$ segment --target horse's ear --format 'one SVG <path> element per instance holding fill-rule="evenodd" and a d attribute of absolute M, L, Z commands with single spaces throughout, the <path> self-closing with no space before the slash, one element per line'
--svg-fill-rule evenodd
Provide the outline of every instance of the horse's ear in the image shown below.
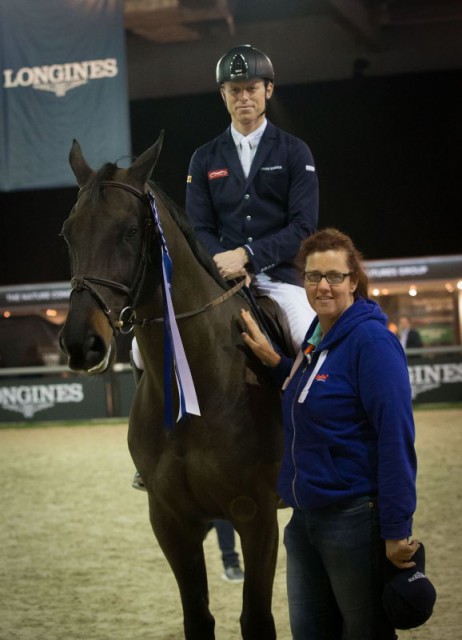
<path fill-rule="evenodd" d="M 69 162 L 73 172 L 77 180 L 79 187 L 83 187 L 87 183 L 94 172 L 87 163 L 83 155 L 80 145 L 76 139 L 73 139 L 73 143 L 69 155 Z"/>
<path fill-rule="evenodd" d="M 150 178 L 155 166 L 162 147 L 162 145 L 164 134 L 164 130 L 162 130 L 156 142 L 139 156 L 128 170 L 128 174 L 141 184 L 143 184 Z"/>

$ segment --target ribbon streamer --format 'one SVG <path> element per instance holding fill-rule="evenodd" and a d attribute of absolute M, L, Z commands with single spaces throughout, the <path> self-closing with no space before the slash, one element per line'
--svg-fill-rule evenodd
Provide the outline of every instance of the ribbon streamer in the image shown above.
<path fill-rule="evenodd" d="M 172 282 L 173 265 L 168 250 L 167 244 L 160 221 L 154 195 L 149 190 L 147 194 L 152 214 L 160 235 L 161 243 L 162 270 L 163 274 L 162 281 L 164 316 L 164 400 L 165 404 L 164 415 L 164 420 L 167 428 L 173 428 L 173 394 L 171 381 L 172 377 L 172 359 L 174 365 L 177 388 L 179 396 L 179 411 L 177 422 L 186 414 L 201 415 L 193 380 L 176 321 L 171 292 Z"/>

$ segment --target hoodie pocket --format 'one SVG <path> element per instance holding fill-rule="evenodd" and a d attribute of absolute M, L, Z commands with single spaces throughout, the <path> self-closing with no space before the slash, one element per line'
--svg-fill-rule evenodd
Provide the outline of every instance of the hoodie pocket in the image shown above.
<path fill-rule="evenodd" d="M 351 483 L 345 480 L 339 475 L 331 454 L 329 447 L 308 447 L 297 458 L 297 462 L 300 478 L 304 484 L 306 483 L 321 492 L 344 490 L 350 488 Z"/>

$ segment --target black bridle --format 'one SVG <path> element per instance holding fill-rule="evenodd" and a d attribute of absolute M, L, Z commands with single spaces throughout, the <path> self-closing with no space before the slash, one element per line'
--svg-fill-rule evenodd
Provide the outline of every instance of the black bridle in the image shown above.
<path fill-rule="evenodd" d="M 133 328 L 131 317 L 134 313 L 133 309 L 138 299 L 146 271 L 150 249 L 150 244 L 152 235 L 153 221 L 151 217 L 147 216 L 144 223 L 144 229 L 141 253 L 133 283 L 130 287 L 108 279 L 87 275 L 78 275 L 71 278 L 71 293 L 85 290 L 90 293 L 106 316 L 114 333 L 118 330 L 124 333 L 130 332 Z M 101 296 L 93 285 L 105 287 L 123 293 L 127 300 L 127 305 L 120 314 L 118 320 L 113 320 L 111 311 Z M 146 193 L 126 183 L 114 181 L 103 181 L 100 186 L 122 189 L 132 194 L 142 201 L 144 205 L 149 205 Z M 84 191 L 88 190 L 89 186 L 83 186 L 78 193 L 78 200 Z M 130 325 L 128 329 L 124 329 L 126 324 Z"/>
<path fill-rule="evenodd" d="M 100 308 L 106 316 L 113 332 L 130 333 L 136 324 L 144 327 L 165 321 L 163 317 L 140 319 L 136 319 L 135 307 L 139 298 L 149 259 L 153 225 L 153 219 L 150 215 L 145 220 L 141 253 L 132 287 L 107 279 L 86 275 L 78 275 L 71 278 L 71 295 L 75 292 L 88 291 L 96 301 Z M 128 304 L 122 309 L 117 320 L 112 319 L 112 313 L 108 306 L 93 285 L 105 287 L 122 293 L 126 296 Z M 195 316 L 208 310 L 226 300 L 242 289 L 245 283 L 244 278 L 222 295 L 198 309 L 176 315 L 177 319 Z M 146 193 L 126 183 L 115 181 L 103 181 L 100 186 L 122 189 L 137 197 L 149 208 L 150 204 Z M 88 190 L 89 186 L 83 186 L 78 193 L 78 199 L 83 191 Z"/>

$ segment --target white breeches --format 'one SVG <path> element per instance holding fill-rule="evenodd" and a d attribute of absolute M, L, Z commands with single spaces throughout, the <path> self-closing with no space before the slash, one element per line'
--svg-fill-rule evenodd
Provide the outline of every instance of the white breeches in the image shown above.
<path fill-rule="evenodd" d="M 136 338 L 135 336 L 132 341 L 132 358 L 133 362 L 138 369 L 143 370 L 144 370 L 144 366 Z"/>

